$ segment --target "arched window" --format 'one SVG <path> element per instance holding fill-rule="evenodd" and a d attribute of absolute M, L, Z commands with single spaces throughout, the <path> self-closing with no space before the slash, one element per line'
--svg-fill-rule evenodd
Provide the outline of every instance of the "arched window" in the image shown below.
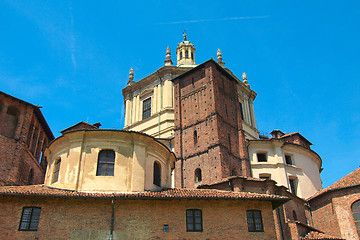
<path fill-rule="evenodd" d="M 297 217 L 296 213 L 297 212 L 293 211 L 293 220 L 296 221 L 298 220 Z"/>
<path fill-rule="evenodd" d="M 198 137 L 197 132 L 195 129 L 193 136 L 194 140 L 194 144 L 197 144 L 198 140 Z"/>
<path fill-rule="evenodd" d="M 202 180 L 202 173 L 200 168 L 197 168 L 195 171 L 195 183 L 201 182 Z"/>
<path fill-rule="evenodd" d="M 191 59 L 194 60 L 194 54 L 195 53 L 191 52 Z"/>
<path fill-rule="evenodd" d="M 97 171 L 96 175 L 99 176 L 114 176 L 114 170 L 115 156 L 115 152 L 112 150 L 102 150 L 99 152 L 98 159 Z"/>
<path fill-rule="evenodd" d="M 359 237 L 360 235 L 360 200 L 357 201 L 353 204 L 351 208 L 354 219 L 354 221 L 356 226 L 357 232 Z"/>
<path fill-rule="evenodd" d="M 187 49 L 185 52 L 185 57 L 186 59 L 189 58 L 189 54 Z"/>
<path fill-rule="evenodd" d="M 161 185 L 161 167 L 160 163 L 159 163 L 155 161 L 154 163 L 153 170 L 153 184 L 155 184 L 155 185 L 160 187 Z"/>
<path fill-rule="evenodd" d="M 181 60 L 183 56 L 181 51 L 180 53 L 180 60 Z"/>
<path fill-rule="evenodd" d="M 16 107 L 10 106 L 9 106 L 7 110 L 7 115 L 5 120 L 6 124 L 5 136 L 12 138 L 15 136 L 15 133 L 18 121 L 19 113 L 19 112 Z"/>
<path fill-rule="evenodd" d="M 54 168 L 53 172 L 52 183 L 53 183 L 57 182 L 59 177 L 59 173 L 61 162 L 61 158 L 58 158 L 55 162 L 54 166 L 53 170 Z"/>

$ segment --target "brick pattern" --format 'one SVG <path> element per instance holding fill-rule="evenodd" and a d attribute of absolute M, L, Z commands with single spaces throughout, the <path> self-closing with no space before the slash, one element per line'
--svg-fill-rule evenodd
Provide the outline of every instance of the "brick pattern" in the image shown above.
<path fill-rule="evenodd" d="M 329 234 L 337 237 L 341 237 L 345 239 L 359 239 L 352 214 L 351 209 L 352 204 L 360 199 L 360 186 L 359 185 L 351 187 L 344 188 L 326 192 L 310 200 L 309 202 L 311 206 L 314 225 L 316 228 Z"/>
<path fill-rule="evenodd" d="M 266 201 L 236 200 L 132 200 L 114 200 L 114 239 L 235 239 L 245 239 L 256 240 L 260 239 L 271 240 L 276 239 L 271 203 Z M 48 239 L 50 235 L 52 239 L 106 239 L 110 234 L 112 210 L 111 199 L 93 199 L 38 197 L 26 197 L 9 196 L 0 198 L 0 223 L 0 239 Z M 18 231 L 23 206 L 42 207 L 37 231 Z M 186 232 L 186 219 L 185 214 L 187 209 L 202 209 L 203 232 Z M 248 232 L 246 214 L 249 209 L 261 210 L 264 227 L 264 232 Z M 169 227 L 169 232 L 164 232 L 163 227 L 166 223 Z"/>
<path fill-rule="evenodd" d="M 195 169 L 201 168 L 203 178 L 201 184 L 208 184 L 233 175 L 239 175 L 250 176 L 250 170 L 244 135 L 242 131 L 241 119 L 237 94 L 236 80 L 229 78 L 214 61 L 210 60 L 174 80 L 175 124 L 174 142 L 175 154 L 178 160 L 175 165 L 175 187 L 196 188 L 195 177 Z"/>
<path fill-rule="evenodd" d="M 2 92 L 0 92 L 0 172 L 0 185 L 21 185 L 42 183 L 44 178 L 44 171 L 46 168 L 46 162 L 44 158 L 41 159 L 41 166 L 39 163 L 43 151 L 53 136 L 49 136 L 45 131 L 35 113 L 35 106 L 13 97 Z"/>

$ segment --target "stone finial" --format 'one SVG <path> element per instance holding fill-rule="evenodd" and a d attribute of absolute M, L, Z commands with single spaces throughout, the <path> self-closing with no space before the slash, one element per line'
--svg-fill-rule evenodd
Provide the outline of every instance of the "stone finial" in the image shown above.
<path fill-rule="evenodd" d="M 218 64 L 222 66 L 223 68 L 225 64 L 226 63 L 222 62 L 222 54 L 220 49 L 218 49 L 217 52 L 217 58 Z"/>
<path fill-rule="evenodd" d="M 184 41 L 187 41 L 187 36 L 185 28 L 183 33 Z"/>
<path fill-rule="evenodd" d="M 171 53 L 169 45 L 167 48 L 166 55 L 166 60 L 164 60 L 165 66 L 171 66 L 173 63 L 171 59 Z"/>
<path fill-rule="evenodd" d="M 133 85 L 131 84 L 135 83 L 133 79 L 134 79 L 134 73 L 133 68 L 131 68 L 129 74 L 129 81 L 127 82 L 128 86 Z"/>
<path fill-rule="evenodd" d="M 244 84 L 248 86 L 249 86 L 246 73 L 245 72 L 242 74 L 243 82 Z"/>
<path fill-rule="evenodd" d="M 222 62 L 222 54 L 220 49 L 218 49 L 217 52 L 217 60 L 219 63 Z"/>

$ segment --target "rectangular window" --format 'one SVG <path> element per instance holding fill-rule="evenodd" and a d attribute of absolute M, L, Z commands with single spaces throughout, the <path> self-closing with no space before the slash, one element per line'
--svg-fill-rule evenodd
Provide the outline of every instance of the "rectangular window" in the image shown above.
<path fill-rule="evenodd" d="M 263 226 L 261 212 L 260 210 L 247 210 L 247 215 L 248 231 L 251 232 L 263 232 Z"/>
<path fill-rule="evenodd" d="M 24 207 L 23 210 L 19 227 L 19 231 L 37 231 L 40 215 L 41 208 L 37 207 Z"/>
<path fill-rule="evenodd" d="M 169 232 L 169 226 L 168 225 L 164 225 L 163 228 L 164 232 Z"/>
<path fill-rule="evenodd" d="M 112 150 L 101 150 L 99 153 L 98 157 L 98 161 L 97 170 L 96 176 L 114 176 L 114 170 L 115 156 L 115 152 Z"/>
<path fill-rule="evenodd" d="M 297 195 L 296 188 L 296 179 L 289 179 L 289 180 L 291 191 L 294 195 Z"/>
<path fill-rule="evenodd" d="M 291 156 L 289 155 L 285 155 L 285 160 L 287 165 L 293 165 Z"/>
<path fill-rule="evenodd" d="M 143 101 L 143 118 L 142 118 L 143 120 L 150 117 L 151 115 L 151 98 L 149 98 Z"/>
<path fill-rule="evenodd" d="M 61 162 L 61 158 L 57 159 L 54 165 L 54 169 L 53 173 L 52 182 L 53 183 L 57 182 L 59 177 L 59 173 Z"/>
<path fill-rule="evenodd" d="M 257 153 L 257 158 L 258 162 L 267 162 L 267 157 L 266 153 Z"/>
<path fill-rule="evenodd" d="M 259 177 L 260 179 L 271 180 L 271 175 L 261 175 L 260 173 Z"/>
<path fill-rule="evenodd" d="M 187 232 L 201 232 L 203 231 L 202 226 L 202 210 L 196 209 L 189 209 L 187 210 L 186 211 L 186 218 Z"/>
<path fill-rule="evenodd" d="M 241 119 L 244 120 L 243 109 L 242 103 L 240 101 L 239 104 L 240 106 L 239 107 L 240 109 Z"/>

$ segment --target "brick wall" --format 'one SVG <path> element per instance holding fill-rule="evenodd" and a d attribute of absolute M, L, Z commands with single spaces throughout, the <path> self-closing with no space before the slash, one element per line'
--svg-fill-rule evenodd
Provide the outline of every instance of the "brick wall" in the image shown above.
<path fill-rule="evenodd" d="M 174 150 L 178 160 L 175 167 L 175 187 L 181 187 L 192 188 L 196 186 L 194 179 L 195 169 L 200 168 L 203 173 L 203 177 L 202 184 L 207 184 L 232 175 L 250 175 L 249 165 L 244 135 L 242 131 L 241 119 L 237 94 L 237 83 L 232 79 L 220 72 L 217 65 L 210 61 L 198 67 L 186 75 L 174 80 L 175 117 Z"/>
<path fill-rule="evenodd" d="M 115 200 L 114 209 L 114 239 L 224 239 L 272 239 L 276 239 L 272 212 L 271 202 L 244 200 L 239 201 L 231 200 Z M 6 196 L 8 197 L 0 197 L 0 203 L 2 207 L 0 211 L 0 239 L 48 239 L 51 235 L 51 239 L 104 239 L 109 234 L 111 221 L 111 200 L 97 199 L 51 198 Z M 23 206 L 41 207 L 41 212 L 38 231 L 18 231 Z M 203 232 L 186 232 L 186 209 L 202 209 Z M 248 209 L 257 209 L 262 211 L 262 218 L 264 226 L 264 232 L 248 232 L 246 214 Z M 163 224 L 169 225 L 169 233 L 163 231 Z"/>
<path fill-rule="evenodd" d="M 357 186 L 348 188 L 341 189 L 324 194 L 313 199 L 309 202 L 311 206 L 312 212 L 312 216 L 314 224 L 314 227 L 325 232 L 334 236 L 341 237 L 345 239 L 359 239 L 352 214 L 351 209 L 352 204 L 360 199 L 360 186 Z"/>
<path fill-rule="evenodd" d="M 22 101 L 2 93 L 0 95 L 0 174 L 0 185 L 15 185 L 38 184 L 43 182 L 44 174 L 44 169 L 46 169 L 46 162 L 44 158 L 41 159 L 43 165 L 39 165 L 39 161 L 42 155 L 42 152 L 48 144 L 49 139 L 34 112 L 34 107 Z"/>

